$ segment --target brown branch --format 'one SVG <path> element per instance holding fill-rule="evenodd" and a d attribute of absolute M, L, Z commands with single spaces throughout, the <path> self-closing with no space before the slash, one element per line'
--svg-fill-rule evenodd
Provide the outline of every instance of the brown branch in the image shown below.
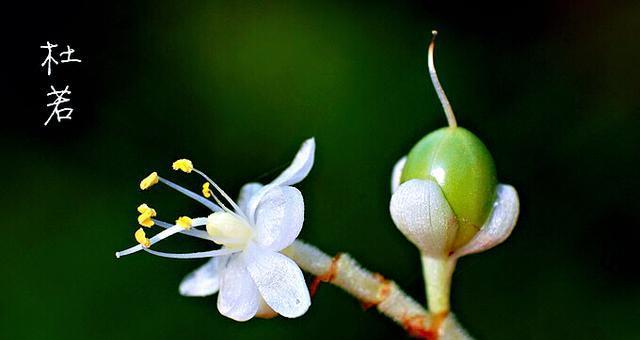
<path fill-rule="evenodd" d="M 301 241 L 296 241 L 282 252 L 291 258 L 304 270 L 316 276 L 311 286 L 311 292 L 314 293 L 317 286 L 320 282 L 328 282 L 341 288 L 358 299 L 366 308 L 375 306 L 377 310 L 403 327 L 410 335 L 424 339 L 435 340 L 471 339 L 457 322 L 452 314 L 432 314 L 400 289 L 395 282 L 385 279 L 382 275 L 371 272 L 363 268 L 347 254 L 341 253 L 332 258 L 317 248 Z"/>

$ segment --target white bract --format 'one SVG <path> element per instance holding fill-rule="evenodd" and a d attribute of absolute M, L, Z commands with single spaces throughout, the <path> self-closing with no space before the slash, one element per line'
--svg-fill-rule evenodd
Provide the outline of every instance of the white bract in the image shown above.
<path fill-rule="evenodd" d="M 249 183 L 242 188 L 236 204 L 220 187 L 202 172 L 194 168 L 191 162 L 185 159 L 174 162 L 173 169 L 188 172 L 193 171 L 203 176 L 207 181 L 203 186 L 203 196 L 213 197 L 216 203 L 158 176 L 155 172 L 141 182 L 141 188 L 145 189 L 158 182 L 162 182 L 204 204 L 214 212 L 210 216 L 191 219 L 182 216 L 174 225 L 151 218 L 156 215 L 155 210 L 141 204 L 139 221 L 142 226 L 150 227 L 155 224 L 167 229 L 147 240 L 142 227 L 135 235 L 140 244 L 115 254 L 119 257 L 141 250 L 155 255 L 172 258 L 211 258 L 209 261 L 185 277 L 179 288 L 181 294 L 187 296 L 206 296 L 218 292 L 217 306 L 221 314 L 238 321 L 246 321 L 255 316 L 268 317 L 279 314 L 291 318 L 302 316 L 310 306 L 310 296 L 302 272 L 295 262 L 279 252 L 294 242 L 301 230 L 304 219 L 304 204 L 302 195 L 299 190 L 291 186 L 303 180 L 310 171 L 314 161 L 315 143 L 313 138 L 304 142 L 290 166 L 269 184 Z M 166 253 L 148 249 L 163 238 L 179 233 L 212 241 L 223 247 L 211 251 L 182 254 Z M 219 199 L 210 186 L 229 204 L 230 209 Z M 207 231 L 196 228 L 205 227 Z"/>
<path fill-rule="evenodd" d="M 497 186 L 495 199 L 492 210 L 483 226 L 468 243 L 457 249 L 451 249 L 458 227 L 456 217 L 437 182 L 433 180 L 413 179 L 400 184 L 401 175 L 406 161 L 405 156 L 396 163 L 393 169 L 391 182 L 392 194 L 390 205 L 391 216 L 398 229 L 425 255 L 435 258 L 449 257 L 454 259 L 469 254 L 481 252 L 502 243 L 511 233 L 516 223 L 519 212 L 519 201 L 516 189 L 509 185 L 501 184 Z"/>

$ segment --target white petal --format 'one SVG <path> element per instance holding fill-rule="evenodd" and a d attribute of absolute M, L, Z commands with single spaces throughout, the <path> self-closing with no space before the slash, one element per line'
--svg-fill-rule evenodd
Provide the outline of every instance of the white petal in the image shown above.
<path fill-rule="evenodd" d="M 265 319 L 275 318 L 278 314 L 272 309 L 266 303 L 262 297 L 261 297 L 259 310 L 256 314 L 256 318 L 257 317 Z"/>
<path fill-rule="evenodd" d="M 304 204 L 302 195 L 298 189 L 288 186 L 279 186 L 271 189 L 264 195 L 255 212 L 255 232 L 254 241 L 261 246 L 274 251 L 279 251 L 290 245 L 296 238 L 299 234 L 303 225 L 304 217 Z"/>
<path fill-rule="evenodd" d="M 309 138 L 301 146 L 294 159 L 287 169 L 286 169 L 275 179 L 270 183 L 274 185 L 292 185 L 300 182 L 308 175 L 314 163 L 315 145 L 315 138 Z"/>
<path fill-rule="evenodd" d="M 247 270 L 241 256 L 234 256 L 229 261 L 221 276 L 220 291 L 217 302 L 217 306 L 220 313 L 228 317 L 237 321 L 245 321 L 254 317 L 258 310 L 260 303 L 260 295 L 254 282 Z"/>
<path fill-rule="evenodd" d="M 400 184 L 401 177 L 405 164 L 407 160 L 407 156 L 405 156 L 398 160 L 397 162 L 394 166 L 392 171 L 391 182 L 391 193 L 395 193 Z"/>
<path fill-rule="evenodd" d="M 464 246 L 456 251 L 456 253 L 452 256 L 459 257 L 469 254 L 481 252 L 491 248 L 503 242 L 511 233 L 516 223 L 519 212 L 519 200 L 515 188 L 509 185 L 499 184 L 497 190 L 497 197 L 492 211 L 487 221 L 477 234 Z"/>
<path fill-rule="evenodd" d="M 220 286 L 219 281 L 220 272 L 223 268 L 221 264 L 224 264 L 229 259 L 225 256 L 213 258 L 186 276 L 180 284 L 179 289 L 180 294 L 184 296 L 199 296 L 199 297 L 211 295 L 217 292 Z"/>
<path fill-rule="evenodd" d="M 244 257 L 247 268 L 265 302 L 277 313 L 289 318 L 299 317 L 307 311 L 310 305 L 310 296 L 302 272 L 295 262 L 284 255 L 261 247 L 257 245 L 250 243 L 241 256 Z"/>
<path fill-rule="evenodd" d="M 252 196 L 248 204 L 245 212 L 249 220 L 253 223 L 255 223 L 255 211 L 263 196 L 271 189 L 278 186 L 287 186 L 295 184 L 299 182 L 306 177 L 312 167 L 314 162 L 315 146 L 315 138 L 310 138 L 305 141 L 297 153 L 289 167 L 282 172 L 279 176 L 270 183 L 264 186 L 256 193 Z"/>
<path fill-rule="evenodd" d="M 442 257 L 447 255 L 455 239 L 458 226 L 455 216 L 438 184 L 432 180 L 425 180 L 413 179 L 401 184 L 391 198 L 390 207 L 391 216 L 398 229 L 426 255 L 433 257 Z"/>
<path fill-rule="evenodd" d="M 241 189 L 238 198 L 237 203 L 241 210 L 246 214 L 248 205 L 251 198 L 264 186 L 260 183 L 256 182 L 252 182 L 244 185 Z"/>

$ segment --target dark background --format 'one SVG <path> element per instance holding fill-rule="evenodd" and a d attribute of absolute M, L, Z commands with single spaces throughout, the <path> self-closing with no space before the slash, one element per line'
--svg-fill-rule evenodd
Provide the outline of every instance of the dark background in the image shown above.
<path fill-rule="evenodd" d="M 137 204 L 146 201 L 166 217 L 205 214 L 200 205 L 162 186 L 145 193 L 138 189 L 139 180 L 153 170 L 197 190 L 200 179 L 169 170 L 173 159 L 188 157 L 232 193 L 247 181 L 268 181 L 287 164 L 304 138 L 317 137 L 316 166 L 301 186 L 306 202 L 306 222 L 301 237 L 329 253 L 348 251 L 366 267 L 393 279 L 421 302 L 424 298 L 418 253 L 393 226 L 388 213 L 390 168 L 425 134 L 446 122 L 426 73 L 426 48 L 432 28 L 440 30 L 435 62 L 460 124 L 478 134 L 495 157 L 500 181 L 516 186 L 521 198 L 521 217 L 511 238 L 496 249 L 461 259 L 454 277 L 452 307 L 463 325 L 478 339 L 639 339 L 640 274 L 637 255 L 640 221 L 639 184 L 640 72 L 640 4 L 633 1 L 538 1 L 532 4 L 468 4 L 463 1 L 373 4 L 273 2 L 150 2 L 22 4 L 3 8 L 3 114 L 0 149 L 3 161 L 0 194 L 2 225 L 0 339 L 112 339 L 387 338 L 405 336 L 402 329 L 333 286 L 322 285 L 308 313 L 299 319 L 252 320 L 241 325 L 218 314 L 214 298 L 184 298 L 176 293 L 181 278 L 203 261 L 173 261 L 139 254 L 116 261 L 112 253 L 133 244 Z M 42 126 L 49 114 L 46 95 L 50 85 L 70 85 L 73 119 Z M 48 40 L 74 48 L 82 63 L 58 65 L 50 78 L 40 66 L 46 52 L 38 48 Z M 207 244 L 178 237 L 161 248 L 181 251 L 207 248 Z"/>

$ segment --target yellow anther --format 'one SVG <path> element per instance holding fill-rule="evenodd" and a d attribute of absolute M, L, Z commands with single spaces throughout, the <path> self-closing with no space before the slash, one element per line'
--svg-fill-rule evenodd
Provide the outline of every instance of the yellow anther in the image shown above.
<path fill-rule="evenodd" d="M 210 184 L 209 182 L 205 182 L 202 187 L 202 192 L 203 196 L 207 198 L 211 197 L 212 193 L 209 186 L 210 186 Z"/>
<path fill-rule="evenodd" d="M 151 243 L 150 239 L 147 238 L 145 233 L 143 229 L 141 228 L 139 228 L 135 233 L 134 235 L 137 242 L 143 246 L 143 247 L 148 248 L 150 247 Z"/>
<path fill-rule="evenodd" d="M 158 183 L 159 179 L 157 172 L 153 172 L 145 178 L 140 182 L 140 189 L 145 190 L 150 187 Z"/>
<path fill-rule="evenodd" d="M 137 207 L 137 211 L 142 214 L 143 213 L 149 210 L 153 210 L 147 204 L 143 203 Z"/>
<path fill-rule="evenodd" d="M 141 226 L 147 227 L 151 227 L 155 224 L 153 220 L 149 218 L 147 218 L 143 215 L 141 215 L 138 217 L 138 221 Z"/>
<path fill-rule="evenodd" d="M 154 225 L 153 219 L 151 218 L 156 216 L 157 215 L 156 211 L 145 204 L 141 204 L 137 209 L 140 214 L 138 217 L 138 223 L 143 226 L 146 227 L 150 227 Z"/>
<path fill-rule="evenodd" d="M 183 217 L 179 217 L 176 221 L 176 225 L 177 225 L 185 229 L 186 230 L 191 228 L 192 224 L 192 219 L 186 216 L 181 216 Z"/>
<path fill-rule="evenodd" d="M 173 170 L 180 170 L 186 173 L 190 173 L 193 169 L 193 165 L 191 161 L 187 159 L 180 159 L 174 162 L 173 162 L 172 166 Z"/>

